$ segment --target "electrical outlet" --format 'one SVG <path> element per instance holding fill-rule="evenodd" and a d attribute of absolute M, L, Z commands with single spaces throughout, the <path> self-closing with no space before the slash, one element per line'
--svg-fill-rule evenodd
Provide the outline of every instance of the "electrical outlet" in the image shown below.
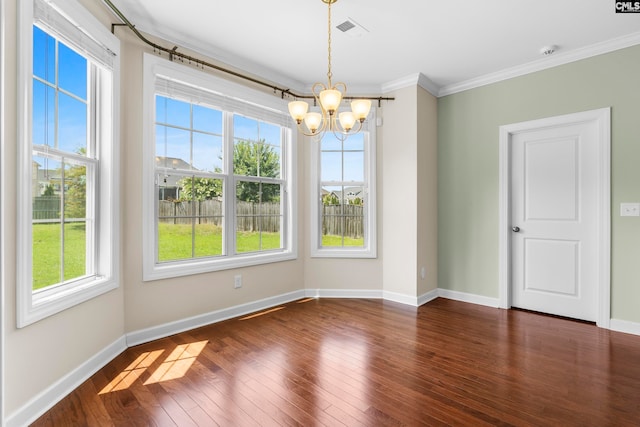
<path fill-rule="evenodd" d="M 621 203 L 620 206 L 621 210 L 620 215 L 623 216 L 640 216 L 640 203 Z"/>
<path fill-rule="evenodd" d="M 234 277 L 234 289 L 237 289 L 242 287 L 242 277 L 241 275 L 237 275 L 235 276 Z"/>

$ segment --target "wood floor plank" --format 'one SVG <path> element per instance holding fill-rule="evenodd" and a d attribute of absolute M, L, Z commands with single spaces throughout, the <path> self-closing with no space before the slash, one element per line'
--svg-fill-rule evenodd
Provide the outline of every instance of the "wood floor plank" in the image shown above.
<path fill-rule="evenodd" d="M 418 425 L 577 426 L 640 426 L 640 337 L 600 329 L 591 324 L 516 310 L 500 310 L 442 299 L 438 299 L 417 308 L 379 300 L 313 299 L 285 304 L 279 308 L 199 328 L 126 350 L 36 421 L 34 426 L 237 426 L 414 426 Z"/>

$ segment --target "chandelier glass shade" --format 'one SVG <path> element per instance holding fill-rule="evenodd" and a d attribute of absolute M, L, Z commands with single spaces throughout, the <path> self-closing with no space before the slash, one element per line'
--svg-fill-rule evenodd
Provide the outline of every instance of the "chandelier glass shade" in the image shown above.
<path fill-rule="evenodd" d="M 288 106 L 290 115 L 296 122 L 300 131 L 307 136 L 319 136 L 321 139 L 325 132 L 330 131 L 339 139 L 343 139 L 352 134 L 358 133 L 362 128 L 363 124 L 369 113 L 371 106 L 371 99 L 352 99 L 351 104 L 351 111 L 338 112 L 347 89 L 345 84 L 341 82 L 332 84 L 331 58 L 331 5 L 338 0 L 322 0 L 328 7 L 328 81 L 327 85 L 317 82 L 312 87 L 315 104 L 320 107 L 320 112 L 309 112 L 309 103 L 299 100 L 290 102 Z"/>

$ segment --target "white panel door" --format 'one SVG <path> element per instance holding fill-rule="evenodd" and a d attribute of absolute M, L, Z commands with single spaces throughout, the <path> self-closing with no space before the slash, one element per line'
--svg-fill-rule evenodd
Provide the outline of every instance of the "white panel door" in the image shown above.
<path fill-rule="evenodd" d="M 598 153 L 599 133 L 597 123 L 587 122 L 525 131 L 513 134 L 511 142 L 511 238 L 512 306 L 596 322 L 598 313 L 597 299 L 598 295 Z"/>

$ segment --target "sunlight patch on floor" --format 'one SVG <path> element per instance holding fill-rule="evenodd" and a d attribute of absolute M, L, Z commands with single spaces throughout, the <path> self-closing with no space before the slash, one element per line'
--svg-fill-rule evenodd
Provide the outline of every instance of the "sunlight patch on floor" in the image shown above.
<path fill-rule="evenodd" d="M 177 379 L 183 377 L 188 371 L 207 344 L 207 340 L 203 341 L 186 344 L 178 345 L 144 383 L 146 385 Z M 142 353 L 139 357 L 120 373 L 106 386 L 98 394 L 104 394 L 128 389 L 132 385 L 140 378 L 166 350 L 159 350 L 155 351 Z"/>

